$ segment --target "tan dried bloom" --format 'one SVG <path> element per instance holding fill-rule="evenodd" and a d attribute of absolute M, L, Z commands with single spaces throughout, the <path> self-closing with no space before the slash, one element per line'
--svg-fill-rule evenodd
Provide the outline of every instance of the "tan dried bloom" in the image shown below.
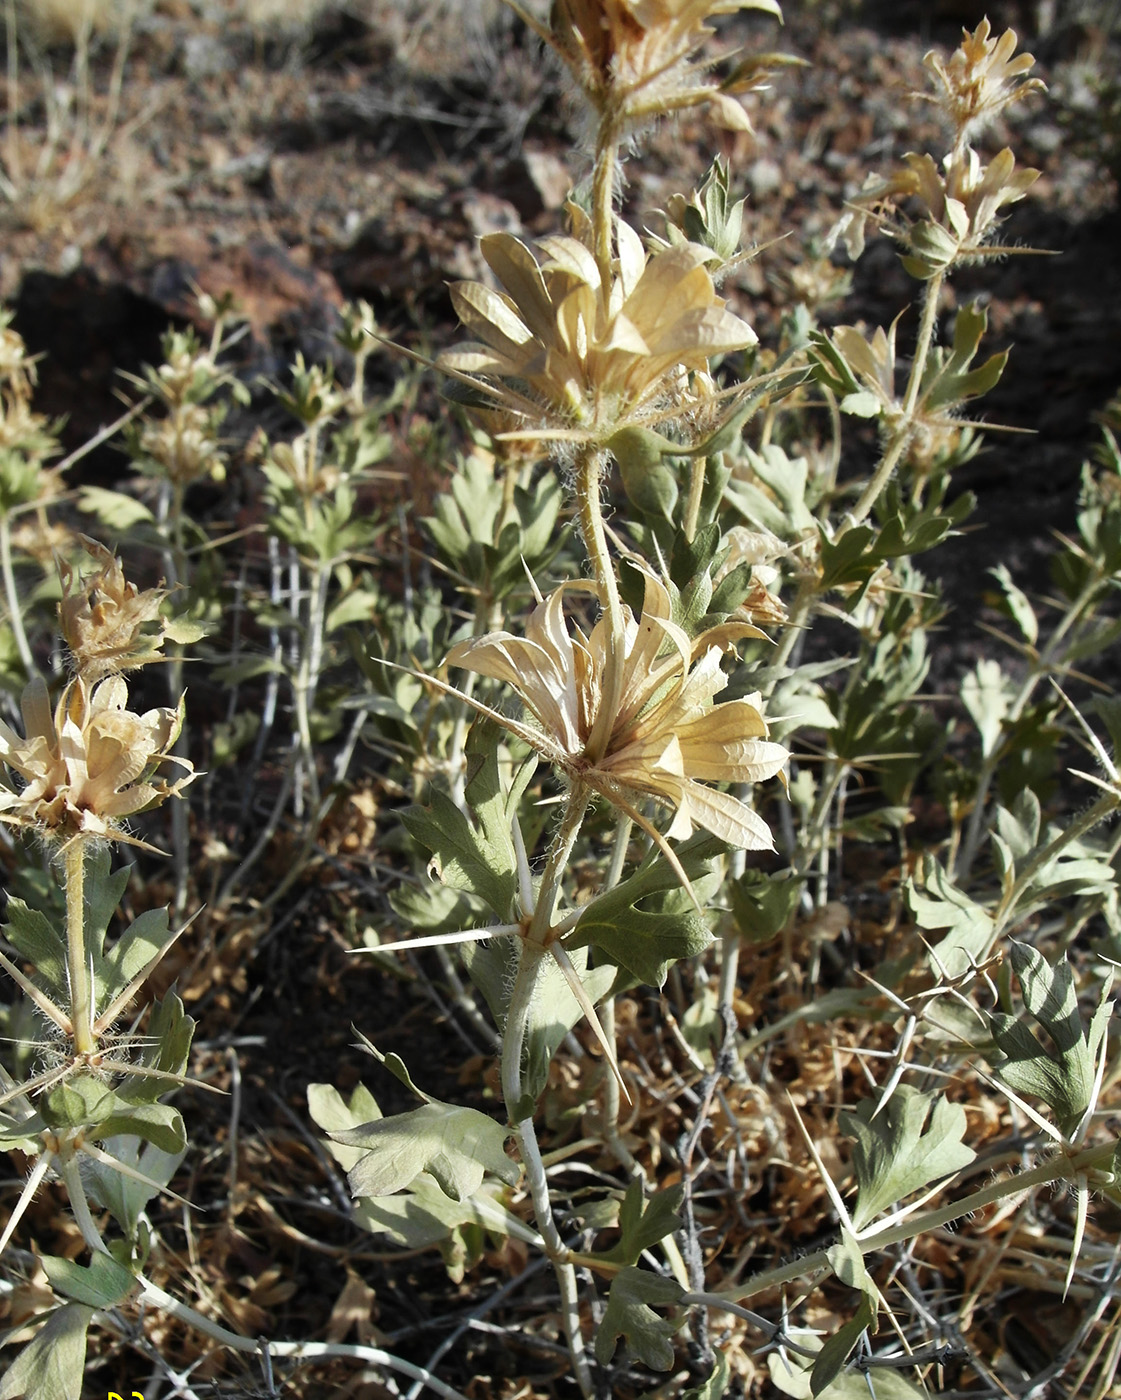
<path fill-rule="evenodd" d="M 942 172 L 931 155 L 910 153 L 904 157 L 904 165 L 885 180 L 872 182 L 835 226 L 829 239 L 843 238 L 850 257 L 856 260 L 863 252 L 866 221 L 875 215 L 887 233 L 905 246 L 904 264 L 915 276 L 926 278 L 968 259 L 1010 251 L 989 243 L 1004 206 L 1021 200 L 1041 172 L 1028 168 L 1017 170 L 1012 150 L 1005 148 L 985 166 L 975 150 L 968 148 L 945 159 Z M 927 217 L 913 222 L 895 216 L 898 206 L 911 197 L 918 201 Z"/>
<path fill-rule="evenodd" d="M 745 564 L 751 567 L 751 590 L 734 616 L 743 616 L 752 623 L 768 625 L 783 625 L 787 619 L 787 611 L 777 594 L 771 592 L 771 586 L 779 581 L 780 571 L 772 562 L 791 553 L 788 547 L 767 529 L 751 529 L 745 526 L 734 526 L 725 535 L 722 546 L 728 550 L 727 557 L 713 575 L 714 587 L 736 568 Z"/>
<path fill-rule="evenodd" d="M 670 595 L 660 580 L 646 574 L 643 612 L 639 621 L 624 607 L 625 626 L 622 693 L 603 757 L 596 763 L 585 752 L 604 696 L 601 689 L 611 637 L 603 617 L 587 636 L 563 617 L 563 593 L 574 588 L 594 590 L 592 584 L 564 584 L 539 603 L 521 639 L 503 630 L 459 644 L 449 653 L 448 663 L 503 681 L 515 689 L 541 728 L 527 726 L 489 712 L 566 774 L 601 794 L 662 841 L 633 805 L 646 794 L 676 810 L 668 836 L 685 839 L 698 824 L 737 848 L 773 850 L 771 834 L 760 816 L 734 796 L 705 785 L 710 782 L 757 782 L 778 774 L 790 756 L 785 748 L 769 741 L 759 694 L 713 706 L 713 697 L 728 684 L 719 662 L 733 638 L 765 635 L 749 623 L 729 621 L 692 639 L 672 621 Z"/>
<path fill-rule="evenodd" d="M 106 548 L 95 540 L 82 536 L 83 547 L 101 566 L 98 571 L 81 579 L 65 560 L 60 565 L 64 593 L 59 605 L 60 629 L 80 674 L 91 684 L 109 675 L 133 670 L 161 659 L 160 651 L 174 627 L 159 615 L 166 589 L 139 590 L 126 580 L 119 560 Z"/>
<path fill-rule="evenodd" d="M 0 758 L 19 785 L 0 788 L 0 821 L 35 830 L 46 842 L 65 841 L 76 838 L 108 838 L 140 846 L 146 844 L 121 832 L 119 822 L 180 793 L 195 776 L 189 761 L 170 754 L 181 724 L 181 713 L 163 706 L 140 715 L 127 709 L 127 683 L 118 675 L 94 685 L 81 676 L 66 686 L 52 714 L 46 684 L 37 676 L 25 689 L 20 702 L 26 738 L 0 720 Z M 162 762 L 171 760 L 186 772 L 173 783 L 153 775 Z"/>
<path fill-rule="evenodd" d="M 203 404 L 189 401 L 177 404 L 169 415 L 161 419 L 145 422 L 138 435 L 138 443 L 141 453 L 158 465 L 169 480 L 185 487 L 206 477 L 219 481 L 225 479 L 225 454 L 214 432 L 215 413 Z"/>
<path fill-rule="evenodd" d="M 959 143 L 963 143 L 1012 103 L 1033 92 L 1047 90 L 1039 78 L 1025 78 L 1036 61 L 1030 53 L 1015 54 L 1017 35 L 1010 28 L 997 39 L 991 38 L 990 21 L 986 17 L 972 33 L 964 29 L 961 45 L 946 63 L 934 50 L 924 56 L 924 65 L 941 84 L 941 92 L 931 99 L 939 104 L 948 115 L 958 133 Z"/>
<path fill-rule="evenodd" d="M 11 313 L 0 309 L 0 383 L 18 398 L 28 398 L 35 381 L 35 361 L 27 355 L 25 343 L 20 335 L 11 328 Z"/>
<path fill-rule="evenodd" d="M 549 31 L 539 30 L 564 61 L 595 112 L 625 130 L 672 111 L 708 102 L 722 124 L 734 129 L 751 130 L 746 113 L 727 91 L 700 81 L 704 65 L 692 61 L 697 50 L 713 32 L 706 22 L 713 16 L 748 9 L 763 10 L 781 20 L 781 11 L 775 0 L 555 0 Z"/>
<path fill-rule="evenodd" d="M 650 418 L 681 369 L 707 371 L 710 357 L 755 344 L 755 332 L 719 299 L 706 266 L 714 254 L 696 244 L 683 244 L 648 257 L 636 233 L 620 220 L 617 227 L 618 260 L 611 288 L 603 288 L 594 256 L 581 240 L 564 236 L 541 239 L 534 248 L 503 232 L 482 238 L 481 252 L 505 290 L 501 294 L 477 282 L 456 283 L 450 291 L 461 322 L 479 339 L 444 354 L 439 363 L 484 392 L 529 425 L 539 425 L 559 437 L 602 443 L 620 428 Z"/>
<path fill-rule="evenodd" d="M 53 566 L 53 561 L 73 548 L 75 540 L 74 532 L 67 524 L 49 520 L 44 512 L 38 512 L 11 531 L 13 548 L 34 560 L 44 567 Z"/>

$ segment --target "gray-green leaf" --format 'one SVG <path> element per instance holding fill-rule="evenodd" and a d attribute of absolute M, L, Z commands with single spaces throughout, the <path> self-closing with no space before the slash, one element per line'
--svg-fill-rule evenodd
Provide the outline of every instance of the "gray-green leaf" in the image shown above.
<path fill-rule="evenodd" d="M 843 1130 L 854 1139 L 853 1162 L 858 1182 L 858 1198 L 852 1214 L 854 1228 L 858 1231 L 878 1214 L 939 1179 L 953 1175 L 972 1162 L 976 1154 L 961 1141 L 967 1121 L 963 1107 L 938 1098 L 931 1108 L 931 1097 L 908 1085 L 900 1085 L 876 1118 L 874 1101 L 865 1100 L 853 1111 L 843 1111 L 839 1117 Z"/>
<path fill-rule="evenodd" d="M 607 1366 L 614 1355 L 619 1338 L 623 1337 L 637 1358 L 653 1370 L 670 1370 L 674 1361 L 674 1349 L 670 1341 L 685 1319 L 667 1320 L 654 1312 L 651 1304 L 663 1306 L 675 1304 L 684 1292 L 676 1281 L 635 1268 L 625 1268 L 613 1279 L 606 1310 L 595 1341 L 595 1354 L 601 1365 Z"/>
<path fill-rule="evenodd" d="M 17 1400 L 21 1397 L 49 1397 L 53 1400 L 81 1400 L 86 1350 L 86 1334 L 94 1309 L 78 1304 L 69 1304 L 53 1312 L 0 1379 L 0 1400 Z"/>
<path fill-rule="evenodd" d="M 452 1200 L 464 1201 L 478 1189 L 488 1171 L 510 1184 L 518 1180 L 519 1168 L 503 1151 L 507 1129 L 478 1110 L 433 1102 L 406 1113 L 383 1118 L 353 1129 L 331 1132 L 330 1137 L 344 1145 L 366 1149 L 366 1153 L 347 1175 L 355 1196 L 384 1196 L 406 1188 L 422 1172 L 428 1172 Z"/>

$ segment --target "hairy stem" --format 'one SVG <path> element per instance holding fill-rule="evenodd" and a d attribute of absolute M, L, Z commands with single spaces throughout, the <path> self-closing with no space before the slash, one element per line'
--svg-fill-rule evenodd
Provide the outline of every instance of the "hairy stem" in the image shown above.
<path fill-rule="evenodd" d="M 683 525 L 684 538 L 691 543 L 695 538 L 704 489 L 707 463 L 707 459 L 702 455 L 697 455 L 691 460 L 690 471 L 689 488 Z"/>
<path fill-rule="evenodd" d="M 93 993 L 85 937 L 85 901 L 84 896 L 85 842 L 80 838 L 70 842 L 65 854 L 67 961 L 70 994 L 70 1020 L 75 1051 L 80 1054 L 92 1053 L 97 1046 L 93 1030 Z"/>
<path fill-rule="evenodd" d="M 926 282 L 920 324 L 909 378 L 902 407 L 902 417 L 878 466 L 850 515 L 837 532 L 838 540 L 850 529 L 863 522 L 872 510 L 910 441 L 918 398 L 933 338 L 944 273 L 938 273 Z"/>
<path fill-rule="evenodd" d="M 612 279 L 612 251 L 614 219 L 614 187 L 619 144 L 619 134 L 614 116 L 606 112 L 601 118 L 597 139 L 593 177 L 592 203 L 593 249 L 601 281 L 600 296 L 605 307 L 609 298 Z"/>

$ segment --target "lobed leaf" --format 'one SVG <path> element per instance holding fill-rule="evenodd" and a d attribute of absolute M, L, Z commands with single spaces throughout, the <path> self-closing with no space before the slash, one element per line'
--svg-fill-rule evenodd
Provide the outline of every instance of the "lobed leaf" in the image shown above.
<path fill-rule="evenodd" d="M 423 1172 L 428 1172 L 451 1199 L 463 1202 L 477 1191 L 488 1171 L 511 1184 L 519 1178 L 519 1167 L 503 1152 L 508 1129 L 475 1109 L 430 1101 L 415 1110 L 329 1134 L 335 1142 L 365 1150 L 365 1155 L 349 1170 L 348 1177 L 355 1196 L 387 1196 L 408 1187 Z"/>
<path fill-rule="evenodd" d="M 612 1280 L 607 1306 L 595 1340 L 595 1354 L 601 1365 L 609 1365 L 621 1336 L 637 1358 L 652 1369 L 666 1371 L 674 1365 L 674 1351 L 671 1340 L 685 1319 L 670 1321 L 655 1313 L 651 1304 L 663 1306 L 675 1304 L 685 1291 L 675 1280 L 628 1266 Z"/>
<path fill-rule="evenodd" d="M 840 1113 L 841 1126 L 854 1139 L 853 1164 L 858 1183 L 858 1196 L 852 1215 L 854 1228 L 859 1231 L 876 1216 L 939 1179 L 956 1174 L 975 1159 L 975 1152 L 961 1141 L 967 1123 L 964 1109 L 959 1105 L 922 1093 L 909 1085 L 900 1085 L 877 1115 L 875 1102 L 866 1099 L 854 1110 Z"/>

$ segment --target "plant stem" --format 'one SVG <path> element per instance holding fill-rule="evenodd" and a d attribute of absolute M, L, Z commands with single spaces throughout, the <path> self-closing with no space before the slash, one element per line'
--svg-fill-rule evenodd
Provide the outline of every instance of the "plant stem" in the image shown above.
<path fill-rule="evenodd" d="M 313 831 L 321 815 L 318 777 L 310 725 L 311 712 L 322 654 L 322 633 L 330 568 L 317 559 L 309 579 L 307 623 L 301 647 L 298 668 L 293 681 L 293 695 L 303 769 L 310 797 L 311 821 Z"/>
<path fill-rule="evenodd" d="M 698 455 L 691 460 L 690 471 L 689 488 L 683 525 L 683 530 L 686 541 L 692 543 L 695 537 L 704 489 L 707 461 L 706 457 Z"/>
<path fill-rule="evenodd" d="M 892 439 L 875 472 L 850 515 L 837 531 L 836 539 L 840 539 L 848 530 L 861 523 L 869 515 L 910 441 L 915 410 L 933 338 L 944 274 L 940 272 L 926 281 L 922 312 L 912 365 L 903 403 L 901 417 Z"/>
<path fill-rule="evenodd" d="M 444 1400 L 466 1400 L 463 1395 L 424 1368 L 375 1347 L 357 1344 L 289 1341 L 271 1342 L 267 1340 L 243 1337 L 191 1308 L 157 1286 L 141 1274 L 137 1277 L 142 1290 L 140 1301 L 150 1303 L 168 1315 L 173 1316 L 222 1345 L 244 1354 L 258 1355 L 263 1351 L 274 1357 L 306 1360 L 336 1358 L 348 1358 L 401 1373 L 412 1379 L 421 1381 Z"/>
<path fill-rule="evenodd" d="M 108 1254 L 109 1251 L 96 1227 L 81 1178 L 78 1161 L 69 1145 L 65 1150 L 69 1155 L 60 1156 L 55 1159 L 66 1188 L 70 1206 L 85 1243 L 92 1253 Z"/>
<path fill-rule="evenodd" d="M 2 570 L 5 595 L 11 628 L 15 639 L 21 663 L 29 678 L 34 674 L 34 661 L 24 627 L 14 577 L 11 551 L 10 518 L 8 512 L 0 512 L 0 566 Z"/>
<path fill-rule="evenodd" d="M 93 993 L 85 936 L 85 902 L 84 898 L 85 842 L 79 837 L 68 845 L 65 856 L 67 962 L 70 993 L 70 1018 L 74 1048 L 77 1054 L 90 1054 L 96 1049 L 96 1041 L 93 1031 Z"/>
<path fill-rule="evenodd" d="M 853 509 L 840 523 L 834 536 L 834 542 L 840 540 L 849 530 L 862 523 L 871 512 L 903 456 L 911 438 L 914 415 L 932 343 L 944 274 L 940 272 L 926 282 L 923 306 L 912 366 L 902 406 L 901 416 L 873 474 Z M 799 637 L 811 614 L 817 591 L 817 578 L 811 573 L 806 573 L 802 578 L 771 668 L 777 672 L 787 664 Z M 767 691 L 768 696 L 777 682 L 772 682 Z"/>
<path fill-rule="evenodd" d="M 547 955 L 547 937 L 550 930 L 561 880 L 591 797 L 586 788 L 578 787 L 571 791 L 557 839 L 544 875 L 528 936 L 520 941 L 518 969 L 509 1002 L 502 1041 L 501 1080 L 507 1112 L 518 1137 L 521 1156 L 538 1227 L 558 1283 L 563 1320 L 575 1375 L 583 1395 L 589 1398 L 595 1393 L 580 1327 L 576 1274 L 552 1214 L 546 1172 L 534 1128 L 532 1104 L 526 1112 L 522 1072 L 522 1059 L 540 974 Z"/>
<path fill-rule="evenodd" d="M 576 487 L 581 531 L 607 618 L 610 634 L 605 671 L 601 683 L 599 703 L 586 748 L 588 756 L 595 762 L 603 757 L 619 707 L 623 686 L 625 633 L 618 584 L 608 548 L 600 500 L 602 474 L 605 457 L 598 449 L 588 448 L 582 452 L 578 461 Z"/>
<path fill-rule="evenodd" d="M 614 221 L 614 191 L 615 171 L 618 158 L 619 134 L 613 114 L 603 113 L 598 131 L 593 176 L 592 204 L 593 250 L 600 276 L 600 301 L 605 308 L 608 304 L 612 280 L 612 240 Z"/>
<path fill-rule="evenodd" d="M 1117 1146 L 1115 1142 L 1088 1149 L 1058 1162 L 1050 1160 L 1039 1166 L 996 1182 L 944 1207 L 900 1223 L 873 1234 L 863 1234 L 858 1238 L 862 1254 L 868 1255 L 942 1226 L 1002 1199 L 1062 1180 L 1073 1179 L 1078 1172 L 1089 1167 L 1107 1167 Z M 759 1273 L 745 1283 L 712 1295 L 734 1301 L 742 1301 L 806 1275 L 829 1268 L 828 1251 L 820 1250 L 787 1264 Z"/>
<path fill-rule="evenodd" d="M 168 479 L 161 483 L 159 506 L 160 522 L 170 527 L 170 543 L 162 550 L 166 585 L 171 590 L 181 587 L 185 590 L 190 587 L 189 564 L 185 543 L 184 520 L 184 487 L 178 479 Z M 186 908 L 189 880 L 189 827 L 187 802 L 180 801 L 171 805 L 170 817 L 175 880 L 174 911 L 181 918 Z M 168 674 L 169 702 L 173 708 L 179 705 L 184 688 L 182 649 L 177 643 L 168 647 Z M 186 758 L 189 752 L 187 723 L 185 718 L 172 750 L 173 755 Z"/>
<path fill-rule="evenodd" d="M 1006 718 L 1010 724 L 1018 721 L 1030 700 L 1039 681 L 1051 671 L 1066 635 L 1096 599 L 1102 586 L 1102 578 L 1096 571 L 1061 618 L 1043 650 L 1030 668 L 1017 694 L 1010 703 Z M 991 753 L 983 759 L 978 779 L 976 796 L 963 843 L 955 867 L 955 874 L 959 882 L 968 877 L 984 834 L 983 827 L 986 800 L 993 780 L 1006 754 L 1005 744 L 999 742 Z"/>

